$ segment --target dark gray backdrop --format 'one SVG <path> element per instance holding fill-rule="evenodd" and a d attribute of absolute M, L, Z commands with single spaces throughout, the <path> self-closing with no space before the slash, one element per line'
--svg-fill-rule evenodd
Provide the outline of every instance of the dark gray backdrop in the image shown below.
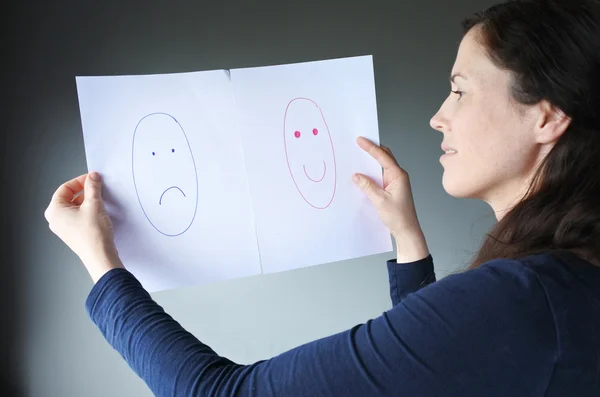
<path fill-rule="evenodd" d="M 439 164 L 441 134 L 430 129 L 429 121 L 449 91 L 448 77 L 461 35 L 459 22 L 466 14 L 494 3 L 486 0 L 434 0 L 378 2 L 276 1 L 111 2 L 80 1 L 20 2 L 6 8 L 3 45 L 6 72 L 4 119 L 6 141 L 3 169 L 5 178 L 3 222 L 5 228 L 1 293 L 3 355 L 8 356 L 3 384 L 22 395 L 51 397 L 90 396 L 151 396 L 150 392 L 102 338 L 84 311 L 84 302 L 92 284 L 85 270 L 74 255 L 49 231 L 43 213 L 55 188 L 64 181 L 87 171 L 74 76 L 180 72 L 265 65 L 373 54 L 381 138 L 410 173 L 419 216 L 431 249 L 439 279 L 467 261 L 494 219 L 484 203 L 450 198 L 441 187 L 442 168 Z M 220 353 L 243 364 L 269 357 L 299 344 L 336 332 L 378 315 L 390 307 L 384 262 L 391 253 L 294 271 L 154 294 L 155 299 L 188 329 Z"/>

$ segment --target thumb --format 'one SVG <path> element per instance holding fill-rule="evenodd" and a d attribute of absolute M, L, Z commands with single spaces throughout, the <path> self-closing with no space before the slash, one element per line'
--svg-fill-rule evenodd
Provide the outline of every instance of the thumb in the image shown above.
<path fill-rule="evenodd" d="M 353 175 L 353 181 L 367 196 L 371 201 L 382 198 L 384 193 L 383 189 L 376 185 L 376 183 L 370 178 L 365 175 L 357 173 Z"/>
<path fill-rule="evenodd" d="M 101 199 L 101 189 L 102 185 L 100 176 L 98 172 L 93 172 L 88 174 L 85 181 L 84 188 L 84 201 L 96 201 Z"/>

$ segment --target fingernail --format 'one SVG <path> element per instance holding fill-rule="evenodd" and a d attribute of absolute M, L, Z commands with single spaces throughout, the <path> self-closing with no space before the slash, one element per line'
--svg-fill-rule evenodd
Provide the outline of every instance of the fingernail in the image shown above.
<path fill-rule="evenodd" d="M 100 180 L 100 176 L 99 173 L 95 172 L 93 172 L 90 174 L 90 178 L 95 181 L 99 181 Z"/>
<path fill-rule="evenodd" d="M 360 179 L 358 175 L 354 174 L 352 178 L 353 182 L 357 184 L 360 180 Z"/>

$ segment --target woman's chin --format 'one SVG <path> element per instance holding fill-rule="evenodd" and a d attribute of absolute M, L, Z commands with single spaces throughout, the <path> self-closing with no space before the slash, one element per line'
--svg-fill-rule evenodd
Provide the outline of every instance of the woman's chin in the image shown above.
<path fill-rule="evenodd" d="M 476 198 L 475 189 L 464 182 L 467 182 L 463 180 L 458 180 L 451 178 L 444 174 L 442 182 L 443 187 L 447 194 L 455 198 Z"/>

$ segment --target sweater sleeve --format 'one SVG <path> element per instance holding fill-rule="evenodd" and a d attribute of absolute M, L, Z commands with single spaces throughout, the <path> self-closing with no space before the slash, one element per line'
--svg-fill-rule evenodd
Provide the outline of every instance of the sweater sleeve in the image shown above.
<path fill-rule="evenodd" d="M 156 396 L 347 396 L 429 396 L 452 395 L 472 396 L 543 395 L 556 353 L 553 320 L 542 288 L 528 269 L 513 260 L 499 262 L 450 276 L 408 295 L 398 304 L 378 317 L 339 333 L 298 346 L 275 357 L 248 365 L 241 365 L 221 356 L 184 329 L 153 300 L 134 276 L 125 269 L 114 269 L 104 275 L 93 288 L 86 302 L 88 313 L 112 347 L 116 349 Z"/>
<path fill-rule="evenodd" d="M 390 295 L 393 306 L 397 305 L 401 300 L 409 294 L 414 292 L 436 281 L 432 256 L 429 255 L 425 258 L 417 261 L 406 263 L 397 263 L 395 259 L 391 259 L 387 261 L 387 265 L 390 289 Z"/>

